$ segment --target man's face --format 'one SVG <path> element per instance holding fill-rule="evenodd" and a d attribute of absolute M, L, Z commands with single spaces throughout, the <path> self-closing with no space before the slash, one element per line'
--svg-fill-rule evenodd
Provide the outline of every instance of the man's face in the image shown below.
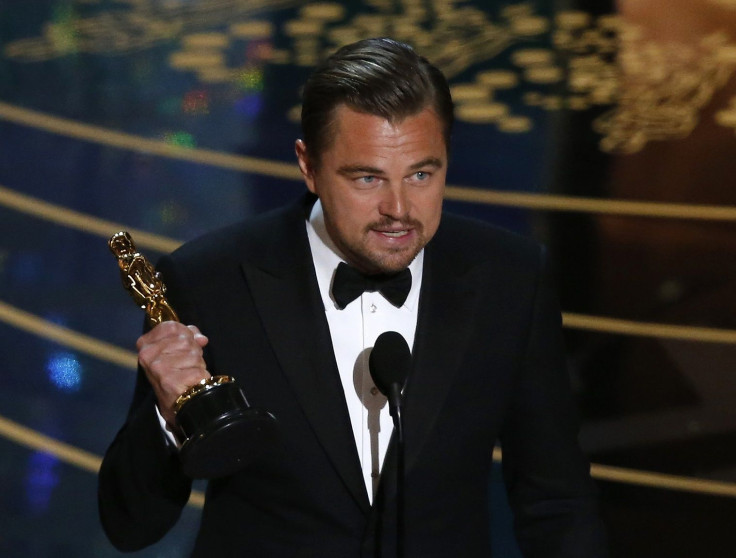
<path fill-rule="evenodd" d="M 299 139 L 296 143 L 296 151 L 300 168 L 310 191 L 319 196 L 323 207 L 327 231 L 348 262 L 365 273 L 396 272 L 406 268 L 436 232 L 440 221 L 447 165 L 447 154 L 441 124 L 434 111 L 429 108 L 396 124 L 391 124 L 381 117 L 355 111 L 345 106 L 339 106 L 335 112 L 333 129 L 335 133 L 330 146 L 322 153 L 318 165 L 308 157 L 306 145 Z"/>

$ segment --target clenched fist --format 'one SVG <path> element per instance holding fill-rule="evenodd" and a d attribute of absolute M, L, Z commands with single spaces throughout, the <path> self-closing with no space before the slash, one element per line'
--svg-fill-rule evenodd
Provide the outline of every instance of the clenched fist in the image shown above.
<path fill-rule="evenodd" d="M 175 416 L 173 406 L 176 399 L 190 387 L 210 377 L 203 356 L 203 348 L 209 341 L 194 325 L 187 326 L 173 321 L 166 321 L 158 325 L 138 339 L 137 344 L 139 362 L 152 386 L 156 396 L 160 413 L 170 426 L 175 426 Z"/>

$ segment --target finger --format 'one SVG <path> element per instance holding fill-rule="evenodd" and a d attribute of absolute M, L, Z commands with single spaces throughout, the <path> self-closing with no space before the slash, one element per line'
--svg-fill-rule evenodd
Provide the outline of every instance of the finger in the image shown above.
<path fill-rule="evenodd" d="M 206 346 L 208 342 L 208 338 L 203 334 L 201 332 L 198 327 L 193 325 L 189 325 L 188 327 L 193 333 L 195 342 L 201 347 Z"/>
<path fill-rule="evenodd" d="M 185 333 L 188 335 L 193 335 L 191 331 L 185 326 L 177 322 L 167 321 L 157 325 L 152 329 L 138 338 L 136 345 L 139 350 L 143 346 L 153 343 L 166 338 L 180 335 Z"/>
<path fill-rule="evenodd" d="M 152 345 L 156 347 L 161 355 L 174 355 L 178 354 L 187 355 L 191 355 L 202 358 L 202 348 L 199 343 L 188 330 L 187 332 L 182 332 L 175 336 L 171 336 L 155 341 Z"/>
<path fill-rule="evenodd" d="M 173 339 L 143 347 L 139 352 L 139 359 L 144 366 L 157 374 L 167 374 L 176 373 L 181 370 L 193 368 L 205 371 L 206 367 L 201 348 L 192 340 Z"/>

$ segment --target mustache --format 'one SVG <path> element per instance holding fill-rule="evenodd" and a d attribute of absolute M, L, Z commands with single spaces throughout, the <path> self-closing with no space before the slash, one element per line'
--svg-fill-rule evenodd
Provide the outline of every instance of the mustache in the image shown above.
<path fill-rule="evenodd" d="M 420 221 L 413 219 L 393 219 L 388 217 L 371 223 L 366 226 L 366 230 L 377 229 L 383 229 L 396 228 L 398 226 L 403 229 L 415 229 L 420 230 L 424 228 Z"/>

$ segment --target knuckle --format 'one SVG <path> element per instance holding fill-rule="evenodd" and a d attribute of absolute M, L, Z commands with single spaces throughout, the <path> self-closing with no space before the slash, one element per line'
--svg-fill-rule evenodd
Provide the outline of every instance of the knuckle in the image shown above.
<path fill-rule="evenodd" d="M 176 322 L 170 321 L 165 321 L 155 326 L 162 331 L 167 332 L 172 332 L 177 330 L 180 325 Z"/>
<path fill-rule="evenodd" d="M 138 358 L 140 362 L 150 364 L 151 359 L 153 350 L 153 348 L 149 346 L 144 346 L 138 349 Z"/>

